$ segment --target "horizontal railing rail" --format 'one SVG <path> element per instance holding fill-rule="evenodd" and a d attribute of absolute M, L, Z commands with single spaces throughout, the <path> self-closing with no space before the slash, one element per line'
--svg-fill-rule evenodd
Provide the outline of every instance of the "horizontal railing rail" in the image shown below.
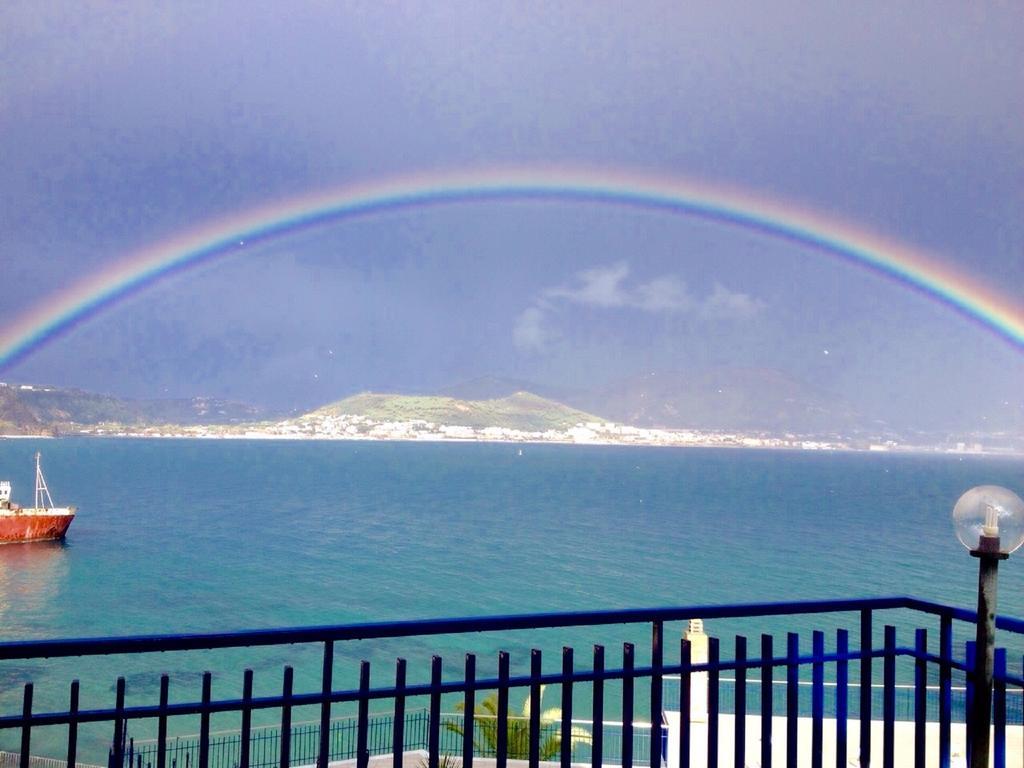
<path fill-rule="evenodd" d="M 824 601 L 766 602 L 729 605 L 704 605 L 574 612 L 520 614 L 486 617 L 441 618 L 410 621 L 364 623 L 276 629 L 261 629 L 222 633 L 169 634 L 0 642 L 0 660 L 203 650 L 293 644 L 401 638 L 419 636 L 649 623 L 654 622 L 684 621 L 693 618 L 711 619 L 740 618 L 888 610 L 905 608 L 974 622 L 976 614 L 907 597 L 889 597 Z"/>
<path fill-rule="evenodd" d="M 214 633 L 0 642 L 0 661 L 88 656 L 112 656 L 316 643 L 323 647 L 319 689 L 296 692 L 293 667 L 285 665 L 279 694 L 254 696 L 252 669 L 243 670 L 241 696 L 213 697 L 211 671 L 203 673 L 200 699 L 170 703 L 168 674 L 161 675 L 158 703 L 127 705 L 125 677 L 117 678 L 113 706 L 80 708 L 78 680 L 71 681 L 67 709 L 35 713 L 33 683 L 25 684 L 20 712 L 0 714 L 0 732 L 21 732 L 20 768 L 31 768 L 33 729 L 66 726 L 66 767 L 77 766 L 79 725 L 107 723 L 113 727 L 108 765 L 120 768 L 139 754 L 128 736 L 129 724 L 143 720 L 156 722 L 155 768 L 168 768 L 168 720 L 199 716 L 200 730 L 193 768 L 211 768 L 211 717 L 232 714 L 239 716 L 237 763 L 223 768 L 259 768 L 269 760 L 281 768 L 313 761 L 321 768 L 341 752 L 332 743 L 332 706 L 349 703 L 356 705 L 354 753 L 358 768 L 367 768 L 370 756 L 389 752 L 398 768 L 407 749 L 406 702 L 416 697 L 429 698 L 424 734 L 428 768 L 437 768 L 456 735 L 463 739 L 458 754 L 464 768 L 473 768 L 473 756 L 495 758 L 497 768 L 506 768 L 507 759 L 523 759 L 536 768 L 542 759 L 557 758 L 565 768 L 582 757 L 596 768 L 610 759 L 605 736 L 606 710 L 616 709 L 622 723 L 621 752 L 613 758 L 625 768 L 648 761 L 653 766 L 672 759 L 679 768 L 689 765 L 693 755 L 713 766 L 725 741 L 736 765 L 745 765 L 748 719 L 757 732 L 762 766 L 771 766 L 774 747 L 784 747 L 786 764 L 795 765 L 800 745 L 798 721 L 809 718 L 811 768 L 821 766 L 825 712 L 835 723 L 829 749 L 837 765 L 846 765 L 847 751 L 857 748 L 862 766 L 869 765 L 874 754 L 870 724 L 880 713 L 883 733 L 880 755 L 884 768 L 896 765 L 897 671 L 901 668 L 913 678 L 912 706 L 902 711 L 913 717 L 912 757 L 923 766 L 929 710 L 937 709 L 939 766 L 950 766 L 954 712 L 953 677 L 963 676 L 965 708 L 972 696 L 973 643 L 965 643 L 962 655 L 954 654 L 953 622 L 975 622 L 975 613 L 909 597 L 697 606 L 422 620 Z M 528 674 L 511 674 L 509 652 L 498 652 L 497 676 L 477 676 L 475 654 L 467 654 L 458 678 L 444 677 L 441 656 L 431 659 L 429 682 L 411 683 L 403 658 L 395 663 L 393 683 L 370 686 L 370 662 L 360 662 L 357 687 L 336 687 L 334 680 L 336 643 L 450 635 L 626 625 L 650 625 L 650 658 L 638 664 L 634 643 L 622 643 L 621 665 L 607 665 L 605 645 L 593 645 L 590 668 L 576 669 L 573 647 L 563 647 L 560 672 L 544 671 L 542 650 L 532 649 Z M 778 655 L 773 635 L 762 634 L 759 654 L 748 654 L 748 638 L 737 634 L 732 658 L 723 657 L 719 638 L 707 638 L 706 647 L 681 640 L 676 661 L 665 659 L 665 623 L 697 619 L 741 619 L 853 613 L 859 618 L 860 646 L 851 648 L 849 630 L 836 629 L 834 649 L 826 651 L 823 631 L 813 631 L 811 652 L 801 648 L 799 633 L 786 633 L 784 654 Z M 1018 721 L 1017 710 L 1006 705 L 1024 685 L 1020 674 L 1009 672 L 1006 651 L 997 649 L 993 714 L 996 766 L 1006 765 L 1006 726 Z M 896 609 L 938 621 L 938 648 L 929 648 L 927 627 L 914 627 L 913 645 L 898 645 L 895 625 L 884 625 L 884 644 L 875 645 L 875 615 Z M 270 748 L 273 756 L 253 759 L 254 712 L 280 710 L 279 734 Z M 573 730 L 574 689 L 585 686 L 592 726 L 589 740 Z M 663 716 L 666 675 L 679 676 L 678 723 L 670 735 Z M 390 701 L 393 709 L 389 734 L 372 730 L 368 708 L 373 701 Z M 545 685 L 562 689 L 556 722 L 542 721 L 541 696 Z M 319 707 L 317 726 L 293 733 L 292 712 L 301 707 Z M 529 721 L 520 725 L 509 707 L 509 691 L 526 689 Z M 443 699 L 460 696 L 463 722 L 460 727 L 441 713 Z M 1012 634 L 1024 634 L 1024 622 L 1000 616 L 996 626 Z M 634 743 L 643 710 L 652 714 L 642 749 Z M 874 701 L 876 661 L 882 663 L 882 702 Z M 855 747 L 847 734 L 849 720 L 860 721 Z M 779 709 L 785 722 L 784 735 L 772 733 Z M 702 717 L 693 717 L 695 697 L 705 697 Z M 810 670 L 810 695 L 800 673 Z M 478 743 L 483 737 L 493 740 L 493 750 Z M 860 682 L 851 681 L 851 667 L 856 669 Z M 722 731 L 727 714 L 730 732 Z"/>

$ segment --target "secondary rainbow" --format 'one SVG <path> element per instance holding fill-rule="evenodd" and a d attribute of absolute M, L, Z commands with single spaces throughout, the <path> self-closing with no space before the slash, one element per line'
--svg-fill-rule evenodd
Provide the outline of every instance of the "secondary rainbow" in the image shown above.
<path fill-rule="evenodd" d="M 18 314 L 17 320 L 0 329 L 0 370 L 9 367 L 98 312 L 177 271 L 215 258 L 244 257 L 246 245 L 347 218 L 425 206 L 462 204 L 488 200 L 551 199 L 635 207 L 712 220 L 782 238 L 872 270 L 936 300 L 984 326 L 1019 349 L 1024 349 L 1024 308 L 982 282 L 919 249 L 860 227 L 778 199 L 763 198 L 752 192 L 679 177 L 654 176 L 638 172 L 555 168 L 517 169 L 491 169 L 454 173 L 428 173 L 367 182 L 296 198 L 239 213 L 137 251 Z"/>

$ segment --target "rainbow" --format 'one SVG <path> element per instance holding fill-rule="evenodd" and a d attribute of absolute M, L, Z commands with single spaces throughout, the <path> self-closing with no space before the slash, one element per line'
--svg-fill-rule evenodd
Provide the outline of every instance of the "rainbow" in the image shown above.
<path fill-rule="evenodd" d="M 363 183 L 291 199 L 223 218 L 133 253 L 30 308 L 0 330 L 0 370 L 6 369 L 97 313 L 176 272 L 211 259 L 243 255 L 247 246 L 338 220 L 402 209 L 498 200 L 559 200 L 635 207 L 715 221 L 777 237 L 863 267 L 940 302 L 985 327 L 1019 349 L 1024 349 L 1024 309 L 982 282 L 919 249 L 797 205 L 699 181 L 626 172 L 550 168 L 516 169 L 492 169 L 455 173 L 431 173 Z"/>

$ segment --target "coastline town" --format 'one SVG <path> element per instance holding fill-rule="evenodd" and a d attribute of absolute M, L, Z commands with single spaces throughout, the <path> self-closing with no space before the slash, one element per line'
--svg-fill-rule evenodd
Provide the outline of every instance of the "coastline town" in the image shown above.
<path fill-rule="evenodd" d="M 399 421 L 382 421 L 359 415 L 310 413 L 296 418 L 258 424 L 126 427 L 122 425 L 83 427 L 75 434 L 90 436 L 165 438 L 332 440 L 428 441 L 537 443 L 588 445 L 621 445 L 683 447 L 711 447 L 827 451 L 982 453 L 1008 453 L 988 449 L 980 443 L 957 442 L 951 445 L 917 446 L 890 440 L 876 442 L 842 439 L 812 439 L 797 435 L 775 436 L 728 431 L 708 431 L 692 429 L 650 429 L 603 421 L 583 422 L 567 428 L 532 431 L 496 426 L 479 427 L 431 422 L 423 419 Z"/>

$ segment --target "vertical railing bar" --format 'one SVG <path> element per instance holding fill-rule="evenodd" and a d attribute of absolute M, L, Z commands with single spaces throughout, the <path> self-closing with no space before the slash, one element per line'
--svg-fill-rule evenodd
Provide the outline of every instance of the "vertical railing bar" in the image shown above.
<path fill-rule="evenodd" d="M 405 743 L 405 736 L 404 732 L 406 699 L 405 690 L 406 686 L 407 664 L 405 658 L 397 658 L 396 663 L 394 712 L 392 746 L 393 768 L 403 768 Z"/>
<path fill-rule="evenodd" d="M 593 645 L 593 670 L 595 678 L 592 691 L 593 705 L 592 703 L 593 717 L 592 754 L 592 768 L 601 768 L 603 763 L 604 695 L 605 650 L 602 645 Z"/>
<path fill-rule="evenodd" d="M 773 659 L 773 637 L 769 634 L 761 634 L 761 728 L 761 768 L 772 768 L 772 730 L 773 704 L 773 678 L 774 674 Z"/>
<path fill-rule="evenodd" d="M 914 744 L 914 762 L 915 768 L 924 768 L 926 761 L 927 691 L 927 662 L 925 657 L 927 653 L 927 631 L 921 627 L 915 630 L 915 698 L 914 715 L 915 719 Z"/>
<path fill-rule="evenodd" d="M 836 684 L 835 701 L 836 723 L 836 768 L 847 768 L 848 742 L 848 697 L 849 663 L 846 657 L 849 651 L 849 635 L 847 629 L 838 629 L 836 637 L 836 652 L 839 658 L 836 663 Z"/>
<path fill-rule="evenodd" d="M 21 735 L 20 768 L 29 768 L 29 760 L 31 752 L 31 727 L 30 720 L 32 711 L 34 687 L 33 683 L 29 682 L 24 685 L 22 718 L 24 718 Z"/>
<path fill-rule="evenodd" d="M 116 682 L 115 705 L 115 714 L 113 744 L 113 755 L 112 760 L 114 768 L 123 768 L 124 730 L 124 719 L 123 714 L 125 702 L 125 681 L 124 677 L 118 677 Z"/>
<path fill-rule="evenodd" d="M 691 665 L 692 649 L 690 641 L 683 639 L 680 645 L 680 692 L 679 757 L 680 768 L 690 768 L 691 758 L 691 714 L 692 710 L 691 697 Z"/>
<path fill-rule="evenodd" d="M 884 630 L 883 687 L 883 768 L 895 768 L 894 763 L 895 707 L 896 628 L 892 625 L 885 625 Z"/>
<path fill-rule="evenodd" d="M 294 673 L 292 666 L 284 666 L 282 693 L 282 708 L 280 736 L 281 740 L 279 764 L 281 768 L 290 768 L 291 756 L 291 703 Z"/>
<path fill-rule="evenodd" d="M 786 671 L 787 679 L 786 706 L 786 750 L 787 768 L 797 768 L 798 762 L 798 726 L 799 704 L 799 634 L 791 631 L 787 636 L 787 667 Z"/>
<path fill-rule="evenodd" d="M 622 724 L 621 764 L 622 768 L 632 768 L 633 762 L 634 708 L 634 686 L 635 648 L 633 643 L 623 643 L 622 715 Z"/>
<path fill-rule="evenodd" d="M 571 679 L 574 669 L 573 649 L 567 646 L 563 648 L 562 661 L 561 712 L 561 733 L 560 752 L 561 768 L 571 768 L 573 744 L 572 735 L 573 693 L 573 684 Z"/>
<path fill-rule="evenodd" d="M 367 768 L 369 763 L 368 736 L 370 672 L 370 662 L 364 660 L 360 662 L 359 679 L 359 689 L 357 725 L 357 758 L 356 762 L 357 768 Z"/>
<path fill-rule="evenodd" d="M 869 768 L 871 756 L 872 664 L 872 646 L 873 640 L 872 609 L 866 608 L 861 610 L 860 625 L 860 679 L 859 746 L 860 768 Z"/>
<path fill-rule="evenodd" d="M 208 671 L 203 673 L 202 680 L 202 709 L 200 715 L 199 768 L 208 768 L 209 762 L 210 707 L 212 695 L 212 674 Z"/>
<path fill-rule="evenodd" d="M 1007 661 L 1005 648 L 996 648 L 994 652 L 993 682 L 993 706 L 994 734 L 993 748 L 994 768 L 1005 768 L 1006 760 L 1006 726 L 1007 722 L 1006 697 L 1006 685 Z"/>
<path fill-rule="evenodd" d="M 719 641 L 717 637 L 708 637 L 708 699 L 707 714 L 708 722 L 707 745 L 708 765 L 718 766 L 719 742 L 719 684 L 720 672 L 719 668 L 720 654 Z"/>
<path fill-rule="evenodd" d="M 965 676 L 965 710 L 968 727 L 965 727 L 966 735 L 965 741 L 966 745 L 965 753 L 967 763 L 970 764 L 972 756 L 973 742 L 971 730 L 969 726 L 969 714 L 973 708 L 974 686 L 975 677 L 973 673 L 975 662 L 975 641 L 965 641 L 965 665 L 968 671 Z"/>
<path fill-rule="evenodd" d="M 1024 686 L 1018 689 L 1015 685 L 1014 692 L 1021 695 L 1015 697 L 1018 701 L 1013 709 L 1022 708 L 1014 713 L 1014 721 L 1016 724 L 1018 713 L 1020 717 L 1024 718 Z M 1024 655 L 1021 658 L 1021 665 L 1020 669 L 1024 671 Z M 1024 757 L 1023 755 L 1021 761 L 1024 766 Z"/>
<path fill-rule="evenodd" d="M 239 768 L 249 768 L 250 760 L 251 716 L 251 703 L 253 695 L 253 669 L 245 669 L 243 676 L 243 685 L 241 718 L 240 747 Z"/>
<path fill-rule="evenodd" d="M 745 746 L 746 738 L 746 706 L 747 670 L 746 666 L 747 658 L 747 637 L 737 635 L 735 639 L 735 658 L 736 664 L 734 698 L 734 764 L 738 766 L 746 766 Z"/>
<path fill-rule="evenodd" d="M 428 768 L 438 768 L 439 764 L 441 691 L 442 677 L 442 658 L 436 655 L 432 657 L 431 672 L 430 710 L 428 744 Z"/>
<path fill-rule="evenodd" d="M 167 710 L 169 702 L 169 676 L 163 673 L 160 678 L 159 703 L 158 728 L 157 741 L 157 768 L 165 768 L 166 762 L 167 718 Z"/>
<path fill-rule="evenodd" d="M 540 649 L 532 649 L 530 667 L 530 688 L 529 695 L 530 705 L 529 728 L 529 768 L 539 768 L 540 719 L 541 711 L 541 687 L 540 678 L 542 674 L 542 655 Z"/>
<path fill-rule="evenodd" d="M 75 768 L 77 759 L 77 738 L 80 684 L 78 678 L 71 682 L 70 691 L 69 711 L 70 719 L 68 727 L 67 768 Z"/>
<path fill-rule="evenodd" d="M 822 768 L 823 760 L 824 681 L 824 635 L 822 631 L 815 630 L 812 635 L 812 731 L 811 764 L 812 768 Z"/>
<path fill-rule="evenodd" d="M 501 651 L 498 657 L 498 687 L 496 753 L 496 768 L 506 768 L 508 753 L 508 712 L 510 664 L 509 652 Z"/>
<path fill-rule="evenodd" d="M 953 651 L 952 622 L 952 617 L 948 615 L 943 615 L 940 620 L 939 713 L 939 768 L 950 768 L 951 756 L 952 685 L 952 669 L 950 665 Z"/>
<path fill-rule="evenodd" d="M 333 640 L 325 640 L 323 650 L 321 690 L 322 696 L 320 716 L 318 753 L 316 762 L 317 768 L 327 768 L 330 755 L 330 729 L 331 707 L 330 695 L 333 688 L 333 678 L 334 644 Z"/>
<path fill-rule="evenodd" d="M 649 751 L 651 768 L 660 768 L 662 751 L 663 686 L 663 621 L 653 621 L 652 626 L 651 659 L 651 685 L 650 698 L 651 720 L 650 746 Z"/>
<path fill-rule="evenodd" d="M 465 686 L 463 708 L 464 717 L 463 728 L 463 743 L 462 747 L 463 757 L 462 768 L 473 768 L 475 724 L 474 712 L 475 702 L 476 656 L 468 652 L 465 657 Z"/>

